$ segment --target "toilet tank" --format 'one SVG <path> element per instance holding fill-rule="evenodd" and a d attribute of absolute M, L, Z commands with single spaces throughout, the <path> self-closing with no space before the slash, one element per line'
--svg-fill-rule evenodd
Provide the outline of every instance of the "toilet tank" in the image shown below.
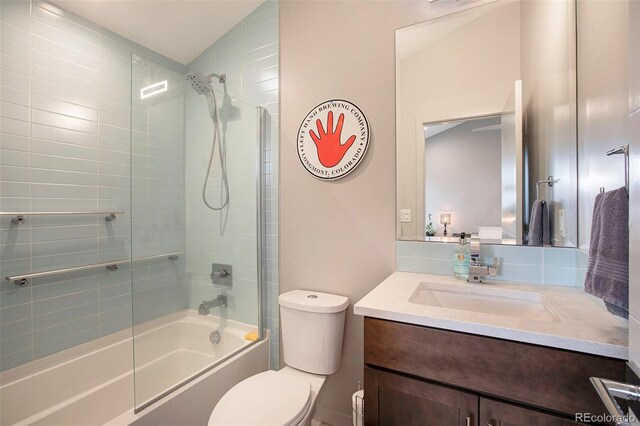
<path fill-rule="evenodd" d="M 349 301 L 347 297 L 312 291 L 294 290 L 280 295 L 279 300 L 282 336 L 283 354 L 285 364 L 299 370 L 321 375 L 327 375 L 335 373 L 339 368 L 341 360 L 345 316 Z"/>

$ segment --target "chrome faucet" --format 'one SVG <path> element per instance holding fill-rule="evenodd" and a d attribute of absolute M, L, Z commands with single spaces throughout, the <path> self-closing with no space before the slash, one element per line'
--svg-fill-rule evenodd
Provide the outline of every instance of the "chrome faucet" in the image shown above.
<path fill-rule="evenodd" d="M 469 271 L 467 281 L 469 282 L 482 283 L 482 277 L 489 276 L 497 276 L 497 264 L 498 266 L 497 258 L 494 258 L 493 265 L 482 265 L 480 259 L 480 240 L 476 233 L 471 236 L 470 249 L 470 256 Z"/>
<path fill-rule="evenodd" d="M 199 305 L 198 312 L 201 315 L 207 315 L 210 313 L 210 309 L 216 307 L 222 306 L 223 307 L 227 307 L 227 295 L 220 295 L 215 299 L 207 301 L 204 301 Z"/>

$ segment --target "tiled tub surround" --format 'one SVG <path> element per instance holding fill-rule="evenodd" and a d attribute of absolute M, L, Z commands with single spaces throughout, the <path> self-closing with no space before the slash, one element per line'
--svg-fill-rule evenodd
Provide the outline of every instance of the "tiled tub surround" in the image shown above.
<path fill-rule="evenodd" d="M 495 257 L 498 261 L 498 275 L 489 279 L 493 281 L 504 281 L 567 286 L 583 288 L 586 271 L 587 254 L 574 248 L 538 247 L 495 245 L 481 245 L 480 251 L 483 264 L 492 264 Z M 443 275 L 453 275 L 453 255 L 456 244 L 396 241 L 396 271 L 424 273 Z"/>
<path fill-rule="evenodd" d="M 133 373 L 131 331 L 123 330 L 118 332 L 16 368 L 3 372 L 1 418 L 0 423 L 4 425 L 55 424 L 104 424 L 110 421 L 118 425 L 129 424 L 146 416 L 154 416 L 154 409 L 165 410 L 161 405 L 153 406 L 139 415 L 134 415 Z M 150 399 L 193 374 L 250 344 L 244 337 L 247 332 L 256 331 L 255 326 L 225 320 L 211 316 L 203 317 L 192 311 L 181 311 L 147 323 L 141 326 L 136 340 L 141 339 L 156 343 L 144 346 L 144 352 L 139 359 L 144 359 L 144 364 L 136 366 L 136 395 Z M 256 359 L 249 349 L 232 359 L 231 363 L 240 364 L 240 368 L 232 369 L 237 377 L 230 378 L 220 371 L 221 366 L 199 379 L 199 383 L 219 389 L 206 395 L 207 401 L 194 411 L 205 411 L 207 417 L 191 424 L 204 423 L 214 405 L 224 392 L 246 376 L 266 369 L 266 342 L 259 342 L 254 348 L 265 353 Z M 221 342 L 213 345 L 207 336 L 214 329 L 220 329 Z M 48 391 L 53 383 L 65 383 L 54 393 Z M 194 383 L 180 390 L 181 394 L 189 393 Z M 168 420 L 164 412 L 165 424 L 179 424 Z M 191 392 L 191 399 L 199 396 Z M 137 406 L 143 402 L 136 399 Z M 162 402 L 171 404 L 171 399 Z"/>
<path fill-rule="evenodd" d="M 355 314 L 377 318 L 522 342 L 605 356 L 620 359 L 627 359 L 628 351 L 628 329 L 582 291 L 575 288 L 559 286 L 531 285 L 516 283 L 466 284 L 452 277 L 415 273 L 395 272 L 353 306 Z M 439 283 L 454 288 L 454 286 L 486 286 L 494 289 L 517 290 L 536 293 L 544 297 L 559 318 L 553 321 L 545 321 L 425 305 L 409 302 L 416 288 L 423 282 Z"/>
<path fill-rule="evenodd" d="M 136 231 L 153 250 L 146 254 L 159 254 L 168 248 L 161 243 L 171 241 L 171 251 L 184 245 L 184 238 L 173 229 L 156 226 L 176 219 L 165 214 L 167 191 L 152 191 L 150 185 L 169 181 L 169 175 L 184 173 L 184 164 L 173 163 L 167 170 L 167 159 L 181 158 L 184 148 L 183 139 L 167 140 L 167 126 L 183 126 L 167 117 L 176 117 L 171 108 L 131 108 L 131 53 L 149 58 L 181 74 L 184 67 L 76 16 L 43 2 L 1 1 L 0 10 L 2 60 L 0 74 L 1 121 L 0 136 L 0 211 L 126 211 L 113 222 L 106 222 L 99 215 L 27 217 L 25 225 L 12 226 L 9 217 L 0 217 L 0 276 L 69 267 L 130 258 L 131 220 Z M 3 280 L 0 286 L 0 314 L 2 325 L 0 347 L 0 369 L 7 369 L 120 330 L 132 324 L 131 269 L 126 264 L 117 271 L 95 270 L 36 279 L 25 289 Z M 183 293 L 184 258 L 174 262 L 149 262 L 134 264 L 140 319 L 146 320 L 184 308 L 187 297 L 175 297 Z M 130 202 L 130 142 L 132 115 L 134 130 L 134 156 L 144 164 L 146 175 L 134 182 L 134 195 L 148 202 L 146 214 L 132 214 Z"/>
<path fill-rule="evenodd" d="M 188 230 L 187 237 L 188 269 L 191 279 L 191 307 L 195 308 L 202 300 L 199 296 L 210 290 L 211 262 L 230 263 L 239 273 L 233 289 L 225 290 L 230 296 L 229 318 L 245 322 L 254 321 L 257 310 L 255 256 L 255 205 L 250 202 L 255 199 L 255 158 L 254 154 L 255 142 L 253 128 L 240 133 L 229 127 L 227 160 L 232 169 L 229 174 L 231 195 L 230 211 L 226 228 L 220 227 L 220 214 L 204 209 L 200 194 L 205 165 L 211 141 L 211 121 L 199 111 L 205 104 L 204 98 L 189 94 L 187 98 L 187 194 Z M 279 368 L 278 255 L 278 117 L 279 68 L 278 1 L 268 0 L 190 63 L 187 68 L 204 73 L 225 73 L 227 79 L 225 90 L 228 95 L 248 104 L 265 108 L 265 124 L 262 156 L 263 208 L 263 315 L 265 326 L 271 330 L 271 368 Z M 219 188 L 219 174 L 212 173 L 210 188 Z M 222 95 L 218 93 L 218 102 L 224 102 Z M 214 88 L 222 90 L 222 86 L 215 83 Z M 195 150 L 190 146 L 201 146 Z"/>

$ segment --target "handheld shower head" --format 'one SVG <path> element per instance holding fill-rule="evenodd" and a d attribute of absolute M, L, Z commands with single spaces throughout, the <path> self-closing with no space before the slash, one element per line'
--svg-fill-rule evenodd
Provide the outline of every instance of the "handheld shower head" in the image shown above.
<path fill-rule="evenodd" d="M 210 82 L 212 78 L 217 78 L 220 83 L 223 84 L 226 82 L 226 74 L 219 75 L 214 73 L 204 76 L 198 71 L 194 71 L 186 75 L 187 81 L 191 84 L 193 89 L 199 94 L 205 94 L 213 91 L 213 87 L 211 86 Z"/>
<path fill-rule="evenodd" d="M 189 82 L 194 90 L 199 94 L 205 94 L 213 91 L 213 88 L 210 83 L 210 79 L 204 76 L 198 71 L 194 71 L 186 75 L 187 82 Z"/>

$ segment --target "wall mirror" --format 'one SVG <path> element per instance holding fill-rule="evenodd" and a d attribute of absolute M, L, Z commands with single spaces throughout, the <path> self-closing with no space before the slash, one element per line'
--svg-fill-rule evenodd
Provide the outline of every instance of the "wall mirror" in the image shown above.
<path fill-rule="evenodd" d="M 574 0 L 498 0 L 478 2 L 476 6 L 397 30 L 396 37 L 397 239 L 402 240 L 441 242 L 456 242 L 461 232 L 478 234 L 484 243 L 577 247 L 578 214 L 576 104 L 576 29 Z"/>

